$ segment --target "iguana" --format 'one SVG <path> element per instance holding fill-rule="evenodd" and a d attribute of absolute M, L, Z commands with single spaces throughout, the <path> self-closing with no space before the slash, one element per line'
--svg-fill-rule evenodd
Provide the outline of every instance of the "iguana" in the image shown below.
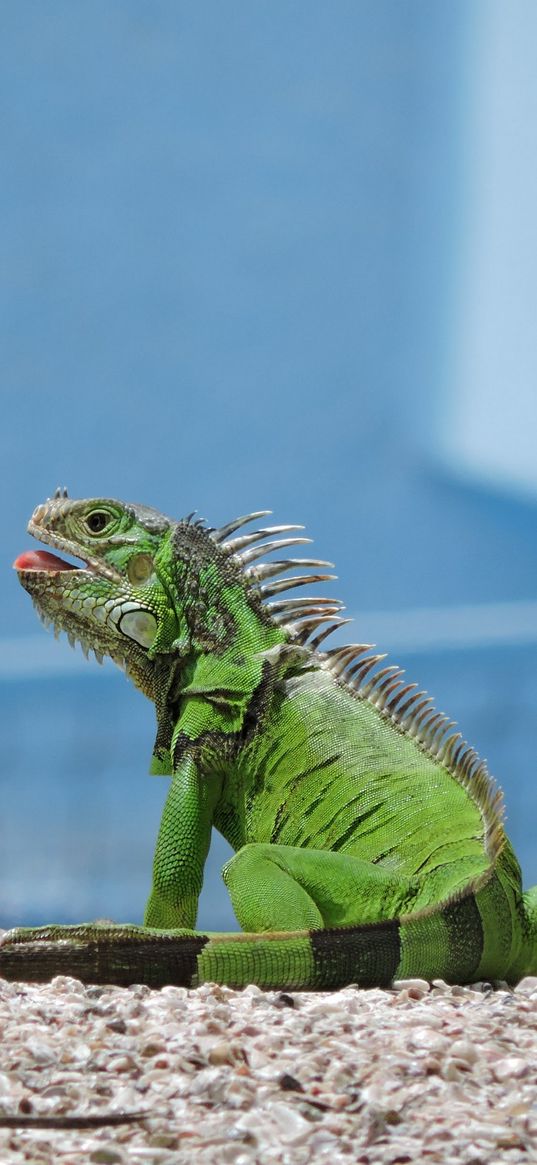
<path fill-rule="evenodd" d="M 101 658 L 110 655 L 154 703 L 158 724 L 151 771 L 172 777 L 158 838 L 144 926 L 102 923 L 18 929 L 8 932 L 0 948 L 0 975 L 41 981 L 62 972 L 93 982 L 200 985 L 204 980 L 240 987 L 253 982 L 264 988 L 327 989 L 349 984 L 386 985 L 400 977 L 443 978 L 451 983 L 500 978 L 513 983 L 527 973 L 537 973 L 537 887 L 523 894 L 519 865 L 503 829 L 501 799 L 483 764 L 445 716 L 435 712 L 428 697 L 364 644 L 326 648 L 325 637 L 344 622 L 339 601 L 297 596 L 295 588 L 332 579 L 331 564 L 312 558 L 259 561 L 265 554 L 307 541 L 296 526 L 271 526 L 246 534 L 242 528 L 271 511 L 248 514 L 215 530 L 191 515 L 177 522 L 148 507 L 106 499 L 72 500 L 61 490 L 35 510 L 27 530 L 40 541 L 85 563 L 76 567 L 47 549 L 22 553 L 13 564 L 42 617 Z M 237 851 L 222 871 L 242 933 L 201 933 L 193 929 L 213 824 Z"/>

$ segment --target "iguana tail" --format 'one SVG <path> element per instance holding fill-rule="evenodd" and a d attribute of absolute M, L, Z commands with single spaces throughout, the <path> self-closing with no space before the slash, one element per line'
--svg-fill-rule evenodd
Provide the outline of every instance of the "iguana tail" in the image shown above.
<path fill-rule="evenodd" d="M 252 983 L 267 989 L 322 990 L 336 989 L 352 983 L 362 987 L 387 986 L 395 979 L 417 977 L 465 983 L 486 979 L 504 979 L 515 984 L 524 974 L 537 973 L 537 886 L 525 894 L 514 920 L 501 917 L 510 908 L 495 876 L 483 887 L 437 907 L 397 919 L 336 929 L 261 934 L 166 931 L 126 925 L 89 924 L 13 930 L 5 935 L 0 946 L 0 975 L 8 979 L 47 981 L 59 973 L 76 977 L 85 982 L 125 984 L 143 983 L 156 988 L 169 984 L 193 987 L 210 981 L 238 989 Z"/>

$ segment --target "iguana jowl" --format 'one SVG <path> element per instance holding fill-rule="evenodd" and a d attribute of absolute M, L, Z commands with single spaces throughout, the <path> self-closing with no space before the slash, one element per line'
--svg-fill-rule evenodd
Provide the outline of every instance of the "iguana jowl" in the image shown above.
<path fill-rule="evenodd" d="M 28 531 L 47 545 L 84 561 L 75 568 L 48 550 L 23 553 L 14 565 L 41 615 L 100 656 L 110 655 L 156 705 L 157 731 L 152 771 L 172 776 L 156 847 L 153 883 L 143 926 L 90 924 L 12 930 L 0 946 L 0 975 L 41 981 L 62 972 L 95 982 L 197 985 L 202 982 L 284 988 L 333 988 L 349 983 L 378 986 L 408 975 L 465 982 L 486 978 L 513 981 L 537 969 L 537 887 L 523 894 L 519 867 L 503 828 L 500 797 L 478 757 L 423 693 L 363 644 L 326 649 L 325 638 L 341 621 L 339 602 L 323 598 L 278 597 L 282 592 L 333 577 L 323 571 L 331 565 L 312 558 L 259 562 L 265 553 L 305 541 L 294 526 L 267 527 L 252 533 L 236 533 L 268 512 L 251 514 L 214 530 L 190 517 L 176 522 L 149 508 L 106 499 L 74 501 L 61 492 L 35 510 Z M 193 929 L 213 824 L 237 851 L 223 872 L 243 934 L 203 934 Z"/>

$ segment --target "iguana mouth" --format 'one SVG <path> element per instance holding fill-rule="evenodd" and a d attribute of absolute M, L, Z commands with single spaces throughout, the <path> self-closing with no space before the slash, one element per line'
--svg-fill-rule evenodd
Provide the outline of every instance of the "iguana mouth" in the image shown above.
<path fill-rule="evenodd" d="M 82 567 L 71 564 L 60 558 L 59 556 L 47 551 L 38 550 L 36 551 L 26 551 L 19 555 L 13 563 L 13 567 L 20 572 L 38 572 L 55 573 L 61 571 L 82 571 L 87 569 L 87 566 Z"/>
<path fill-rule="evenodd" d="M 117 582 L 121 582 L 122 578 L 118 571 L 101 559 L 82 555 L 78 546 L 65 539 L 59 537 L 30 520 L 27 528 L 29 533 L 38 540 L 55 548 L 82 559 L 83 565 L 69 563 L 56 554 L 44 550 L 26 551 L 17 557 L 12 565 L 19 573 L 57 573 L 67 571 L 81 573 L 85 571 L 102 576 Z"/>

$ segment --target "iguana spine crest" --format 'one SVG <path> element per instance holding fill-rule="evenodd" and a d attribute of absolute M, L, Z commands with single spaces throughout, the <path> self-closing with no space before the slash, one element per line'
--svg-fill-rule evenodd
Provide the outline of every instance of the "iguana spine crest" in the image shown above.
<path fill-rule="evenodd" d="M 446 714 L 435 711 L 431 698 L 423 691 L 413 693 L 409 698 L 401 702 L 416 685 L 403 683 L 405 672 L 395 664 L 373 671 L 386 657 L 385 653 L 366 655 L 373 644 L 352 644 L 319 652 L 319 643 L 351 619 L 337 619 L 336 612 L 345 608 L 339 599 L 309 597 L 272 603 L 265 603 L 266 595 L 260 596 L 277 625 L 285 628 L 295 642 L 316 652 L 325 668 L 356 697 L 368 701 L 398 730 L 414 738 L 421 750 L 444 767 L 472 796 L 481 810 L 485 829 L 485 844 L 492 868 L 504 844 L 504 806 L 502 793 L 488 772 L 486 764 L 459 732 L 450 733 L 455 724 Z M 291 529 L 304 529 L 302 526 L 283 526 L 257 530 L 229 543 L 224 542 L 230 532 L 260 517 L 258 512 L 237 519 L 219 530 L 210 532 L 210 536 L 220 543 L 235 557 L 246 576 L 245 565 L 252 560 L 243 552 L 243 548 L 265 537 Z M 254 551 L 256 557 L 293 543 L 312 541 L 308 539 L 288 539 L 266 543 Z M 333 564 L 312 560 L 295 560 L 292 564 L 313 567 Z M 286 562 L 268 562 L 257 567 L 277 568 L 275 574 L 288 567 Z M 282 580 L 287 590 L 296 585 L 292 579 Z M 319 627 L 323 627 L 321 636 L 310 638 Z"/>

